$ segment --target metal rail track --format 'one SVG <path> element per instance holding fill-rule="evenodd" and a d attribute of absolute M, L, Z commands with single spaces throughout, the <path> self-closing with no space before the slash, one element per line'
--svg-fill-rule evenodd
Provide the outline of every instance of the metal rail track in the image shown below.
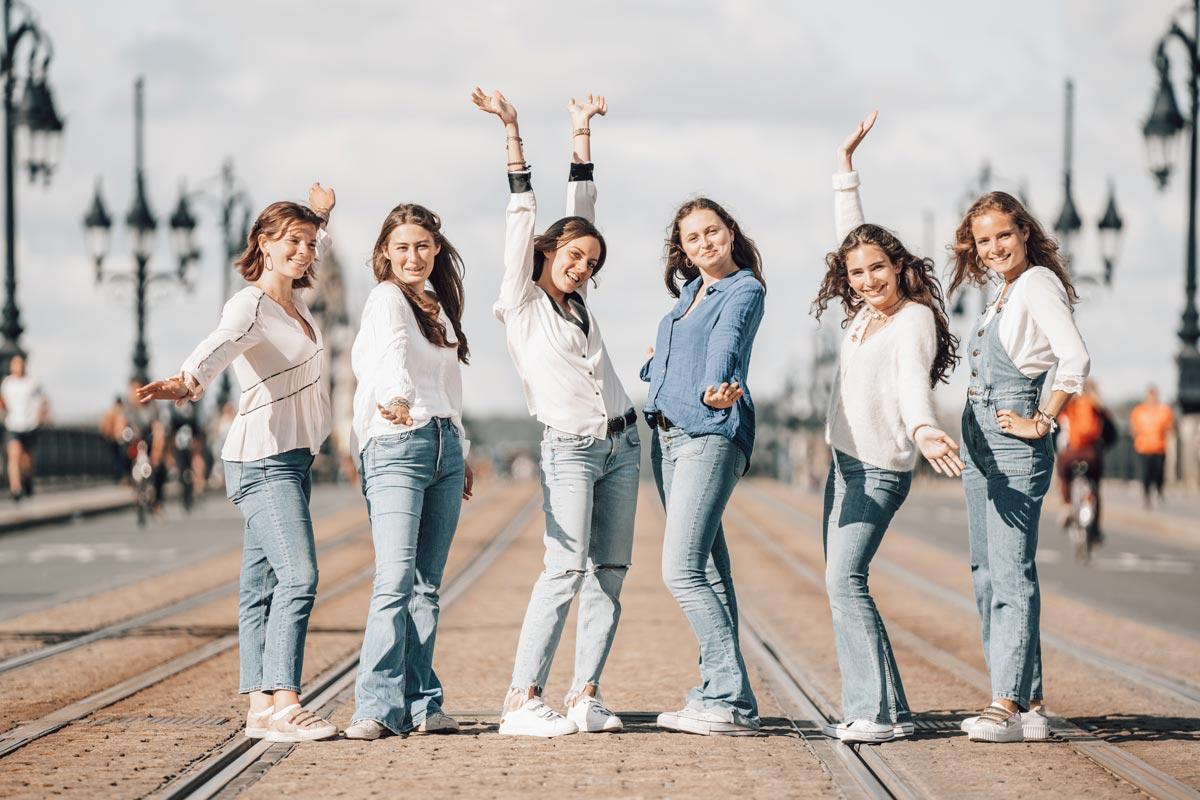
<path fill-rule="evenodd" d="M 273 766 L 288 755 L 296 745 L 292 743 L 276 743 L 245 738 L 239 733 L 233 740 L 184 775 L 148 796 L 153 800 L 206 800 L 222 793 L 227 789 L 239 791 L 256 782 Z M 453 606 L 486 571 L 517 537 L 541 505 L 539 496 L 535 496 L 458 572 L 444 585 L 440 605 L 443 611 Z M 337 705 L 339 696 L 352 687 L 356 678 L 359 655 L 357 651 L 319 676 L 311 690 L 301 698 L 301 702 L 320 716 L 328 716 Z"/>
<path fill-rule="evenodd" d="M 1154 798 L 1164 800 L 1200 800 L 1200 793 L 1124 750 L 1084 730 L 1065 718 L 1049 715 L 1052 731 L 1075 750 L 1115 776 Z M 909 629 L 891 620 L 888 624 L 889 635 L 913 649 L 929 662 L 989 695 L 991 691 L 990 679 L 987 675 Z M 729 520 L 781 563 L 806 582 L 824 592 L 824 578 L 786 550 L 762 527 L 741 510 L 731 507 L 727 511 Z M 801 675 L 802 671 L 793 666 L 788 672 Z M 787 660 L 775 653 L 775 658 L 785 665 Z"/>

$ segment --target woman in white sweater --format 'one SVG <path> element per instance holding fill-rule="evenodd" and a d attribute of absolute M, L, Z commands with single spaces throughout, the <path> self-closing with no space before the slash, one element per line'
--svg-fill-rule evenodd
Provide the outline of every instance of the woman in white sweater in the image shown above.
<path fill-rule="evenodd" d="M 336 727 L 298 704 L 304 644 L 318 576 L 309 501 L 311 463 L 331 429 L 330 401 L 321 383 L 322 333 L 300 296 L 300 289 L 311 285 L 326 237 L 324 226 L 335 203 L 335 194 L 315 183 L 309 193 L 309 208 L 289 201 L 270 204 L 259 216 L 249 234 L 247 248 L 234 264 L 250 285 L 233 295 L 224 307 L 218 327 L 195 348 L 175 377 L 150 383 L 138 390 L 138 400 L 171 399 L 180 403 L 198 400 L 214 379 L 231 363 L 242 390 L 237 415 L 222 449 L 228 495 L 245 516 L 245 533 L 239 604 L 240 692 L 250 696 L 245 735 L 288 743 L 336 736 Z"/>
<path fill-rule="evenodd" d="M 443 691 L 432 665 L 439 609 L 439 590 L 463 500 L 471 495 L 472 473 L 464 462 L 468 445 L 463 427 L 461 365 L 469 363 L 469 349 L 461 324 L 464 301 L 461 256 L 443 234 L 439 216 L 418 204 L 401 204 L 388 213 L 375 244 L 371 264 L 377 284 L 367 298 L 350 358 L 357 381 L 354 401 L 353 434 L 360 453 L 360 474 L 370 516 L 375 553 L 375 574 L 356 687 L 356 711 L 345 737 L 353 739 L 376 739 L 389 732 L 453 733 L 458 723 L 442 711 Z"/>
<path fill-rule="evenodd" d="M 876 225 L 864 224 L 852 154 L 876 120 L 873 113 L 838 149 L 840 172 L 834 176 L 835 216 L 840 246 L 826 256 L 827 272 L 814 305 L 818 319 L 831 302 L 840 301 L 846 315 L 847 334 L 843 342 L 827 420 L 826 435 L 833 457 L 825 492 L 823 533 L 827 565 L 826 581 L 843 684 L 843 721 L 832 729 L 834 735 L 847 742 L 879 742 L 913 734 L 912 719 L 886 630 L 866 584 L 870 563 L 893 516 L 908 494 L 917 456 L 922 454 L 939 473 L 956 476 L 962 473 L 957 444 L 938 427 L 932 400 L 933 386 L 946 380 L 958 357 L 931 260 L 914 257 L 892 233 Z"/>

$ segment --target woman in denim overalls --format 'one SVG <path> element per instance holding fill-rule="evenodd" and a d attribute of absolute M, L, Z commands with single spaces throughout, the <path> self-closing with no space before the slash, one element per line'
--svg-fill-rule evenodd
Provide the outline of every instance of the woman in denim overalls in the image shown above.
<path fill-rule="evenodd" d="M 1048 725 L 1041 711 L 1043 697 L 1039 626 L 1040 598 L 1035 560 L 1041 506 L 1053 475 L 1055 419 L 1072 395 L 1080 391 L 1089 369 L 1088 353 L 1074 323 L 1071 306 L 1078 299 L 1055 243 L 1015 197 L 994 191 L 974 202 L 958 229 L 954 246 L 956 263 L 950 293 L 965 283 L 984 285 L 992 271 L 1003 284 L 966 341 L 971 374 L 962 423 L 971 565 L 985 654 L 991 676 L 993 703 L 978 716 L 965 719 L 961 727 L 973 741 L 1008 742 L 1048 738 Z M 1057 370 L 1047 401 L 1039 408 L 1039 400 L 1048 370 Z"/>

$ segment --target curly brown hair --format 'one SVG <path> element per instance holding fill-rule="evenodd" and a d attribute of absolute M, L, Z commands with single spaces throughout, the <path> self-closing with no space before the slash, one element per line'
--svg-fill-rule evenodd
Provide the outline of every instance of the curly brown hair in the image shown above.
<path fill-rule="evenodd" d="M 416 290 L 396 279 L 386 252 L 388 240 L 394 229 L 403 224 L 418 225 L 430 233 L 439 248 L 429 280 L 435 294 L 451 323 L 455 335 L 458 361 L 469 365 L 469 345 L 460 324 L 465 302 L 463 284 L 464 265 L 459 253 L 442 232 L 440 216 L 420 204 L 400 204 L 389 212 L 383 223 L 369 262 L 377 282 L 392 281 L 400 288 L 413 310 L 422 333 L 427 340 L 438 347 L 455 346 L 448 339 L 446 330 L 435 309 L 421 291 Z"/>
<path fill-rule="evenodd" d="M 682 204 L 673 217 L 664 248 L 665 265 L 664 282 L 669 293 L 674 297 L 679 298 L 681 286 L 699 275 L 699 269 L 690 263 L 682 246 L 680 232 L 680 223 L 691 212 L 702 209 L 712 211 L 734 235 L 731 257 L 738 269 L 750 269 L 765 291 L 766 283 L 762 273 L 762 260 L 756 243 L 741 230 L 731 214 L 716 202 L 706 197 L 698 197 Z"/>
<path fill-rule="evenodd" d="M 249 231 L 246 248 L 233 265 L 246 281 L 253 282 L 261 276 L 265 265 L 265 256 L 258 244 L 259 235 L 264 235 L 270 240 L 280 240 L 293 225 L 311 225 L 318 228 L 325 220 L 308 207 L 289 201 L 280 201 L 268 205 L 260 214 Z M 293 288 L 306 288 L 313 285 L 316 274 L 316 263 L 315 259 L 303 276 L 293 281 Z"/>
<path fill-rule="evenodd" d="M 967 211 L 956 231 L 954 243 L 949 248 L 952 252 L 953 273 L 949 293 L 952 297 L 963 284 L 984 287 L 988 282 L 989 270 L 980 262 L 971 225 L 976 218 L 988 212 L 998 212 L 1009 216 L 1022 231 L 1028 234 L 1025 244 L 1028 266 L 1041 266 L 1050 269 L 1061 281 L 1073 306 L 1079 299 L 1060 250 L 1059 243 L 1047 234 L 1042 226 L 1018 199 L 1004 192 L 994 190 L 978 198 Z"/>
<path fill-rule="evenodd" d="M 937 339 L 936 351 L 930 372 L 931 388 L 942 382 L 946 382 L 960 358 L 957 354 L 958 339 L 951 331 L 940 284 L 935 275 L 933 259 L 914 256 L 891 231 L 875 224 L 863 224 L 851 230 L 837 250 L 827 254 L 825 258 L 827 269 L 818 294 L 811 307 L 818 321 L 832 301 L 840 300 L 846 315 L 842 322 L 844 328 L 858 313 L 866 302 L 849 285 L 847 258 L 851 252 L 862 246 L 873 245 L 879 248 L 893 265 L 899 266 L 898 289 L 901 297 L 927 306 L 933 313 Z"/>

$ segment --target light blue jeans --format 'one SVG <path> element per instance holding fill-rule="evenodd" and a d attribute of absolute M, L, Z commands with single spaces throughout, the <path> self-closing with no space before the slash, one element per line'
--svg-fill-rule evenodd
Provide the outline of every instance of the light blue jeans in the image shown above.
<path fill-rule="evenodd" d="M 461 509 L 464 474 L 462 443 L 456 428 L 449 419 L 437 418 L 415 430 L 371 438 L 361 455 L 363 489 L 368 506 L 375 552 L 375 576 L 357 678 L 355 721 L 373 719 L 397 734 L 419 725 L 427 715 L 441 711 L 444 693 L 432 665 L 439 610 L 439 589 Z"/>
<path fill-rule="evenodd" d="M 314 603 L 318 578 L 315 543 L 309 506 L 313 455 L 303 448 L 248 462 L 224 461 L 227 496 L 239 507 L 246 521 L 239 593 L 240 692 L 287 690 L 300 692 L 304 645 L 310 613 Z"/>
<path fill-rule="evenodd" d="M 662 577 L 690 623 L 698 641 L 701 684 L 688 692 L 687 705 L 727 714 L 734 711 L 748 721 L 757 721 L 758 711 L 740 648 L 738 633 L 738 614 L 728 549 L 720 520 L 733 489 L 746 467 L 746 457 L 733 441 L 719 435 L 692 437 L 676 426 L 664 432 L 655 427 L 652 451 L 654 474 L 666 514 L 662 562 Z"/>
<path fill-rule="evenodd" d="M 894 515 L 909 493 L 913 474 L 876 467 L 835 449 L 825 490 L 823 536 L 826 565 L 825 581 L 830 604 L 842 684 L 843 720 L 865 719 L 885 725 L 912 719 L 885 626 L 868 589 L 869 566 Z"/>
<path fill-rule="evenodd" d="M 996 408 L 1006 408 L 1031 418 L 1038 408 L 1036 392 L 1012 397 L 993 396 L 986 401 L 968 401 L 962 420 L 964 473 L 963 480 L 967 504 L 971 571 L 981 623 L 983 649 L 991 677 L 993 698 L 1007 698 L 1027 710 L 1032 699 L 1043 699 L 1040 641 L 1040 591 L 1035 560 L 1042 502 L 1050 486 L 1054 469 L 1054 448 L 1050 437 L 1027 441 L 1001 431 L 996 416 Z"/>
<path fill-rule="evenodd" d="M 589 684 L 598 685 L 621 614 L 620 593 L 631 559 L 640 466 L 640 440 L 635 426 L 602 439 L 566 433 L 547 427 L 541 445 L 541 471 L 546 522 L 544 568 L 535 583 L 521 630 L 511 689 L 544 688 L 573 598 L 581 596 L 577 625 L 574 676 L 568 698 Z"/>

